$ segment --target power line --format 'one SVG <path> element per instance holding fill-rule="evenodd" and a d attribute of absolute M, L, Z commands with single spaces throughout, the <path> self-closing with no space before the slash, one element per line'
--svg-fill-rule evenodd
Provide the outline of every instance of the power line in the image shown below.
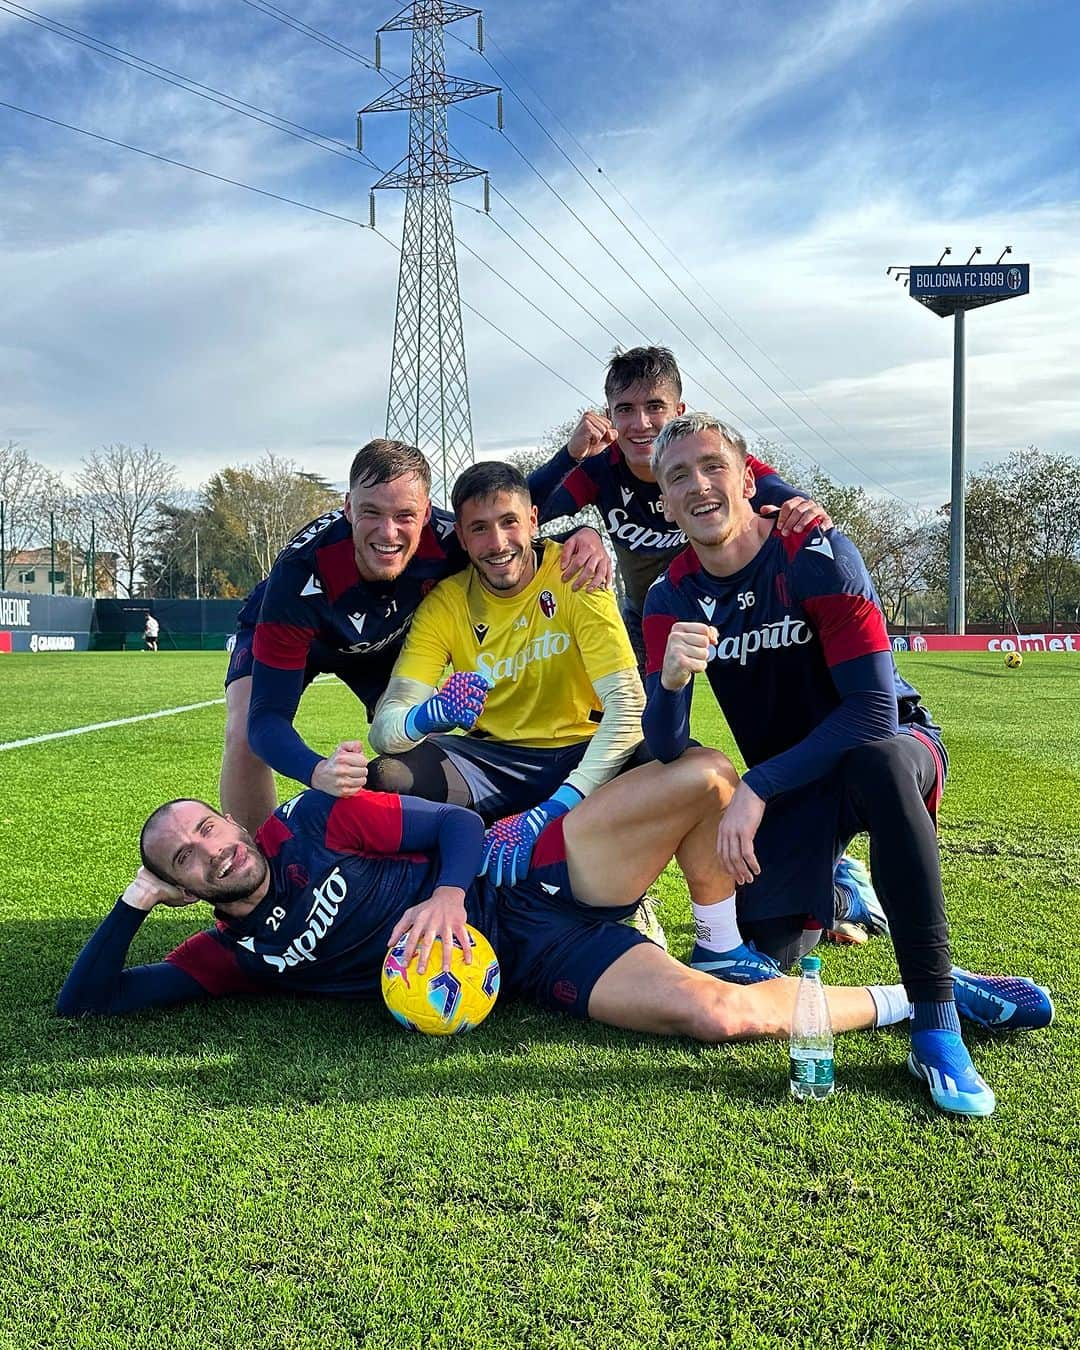
<path fill-rule="evenodd" d="M 604 177 L 607 184 L 633 215 L 649 232 L 683 270 L 706 297 L 751 346 L 803 397 L 847 435 L 853 435 L 833 414 L 819 404 L 768 352 L 763 349 L 724 306 L 705 286 L 691 269 L 619 188 L 610 175 L 592 156 L 567 124 L 545 100 L 536 87 L 520 70 L 497 41 L 490 37 L 486 40 L 500 52 L 502 58 L 516 73 L 588 162 Z M 457 41 L 464 41 L 452 34 Z"/>
<path fill-rule="evenodd" d="M 5 101 L 0 100 L 0 107 L 95 140 L 228 185 L 240 188 L 373 233 L 398 253 L 399 249 L 387 236 L 367 223 L 246 183 L 128 143 Z M 591 397 L 571 380 L 564 376 L 473 306 L 463 301 L 463 306 L 507 341 L 571 390 L 587 399 Z"/>
<path fill-rule="evenodd" d="M 535 225 L 497 188 L 493 184 L 491 190 L 508 208 L 516 216 L 550 249 L 607 305 L 627 324 L 630 329 L 636 332 L 648 343 L 652 340 L 646 332 L 607 296 Z M 619 338 L 612 334 L 615 341 L 620 342 Z"/>
<path fill-rule="evenodd" d="M 370 167 L 375 167 L 370 159 L 346 143 L 289 120 L 155 63 L 19 4 L 14 0 L 0 0 L 0 9 L 42 30 L 77 44 L 95 53 L 195 95 L 228 110 L 348 159 L 362 160 Z"/>
<path fill-rule="evenodd" d="M 779 391 L 755 368 L 717 327 L 691 297 L 670 274 L 660 261 L 628 227 L 625 222 L 585 174 L 581 170 L 565 150 L 548 130 L 528 105 L 505 78 L 486 54 L 478 53 L 508 91 L 517 101 L 527 114 L 568 163 L 577 175 L 597 198 L 608 212 L 627 233 L 647 257 L 657 268 L 668 282 L 691 307 L 706 324 L 709 328 L 765 387 L 776 399 L 814 435 L 833 452 L 861 474 L 867 477 L 878 485 L 886 492 L 909 505 L 914 505 L 872 475 L 858 462 L 837 446 L 827 437 L 808 421 L 805 416 L 788 401 L 783 394 Z M 726 381 L 762 416 L 804 454 L 813 462 L 813 457 L 809 453 L 790 433 L 786 431 L 744 391 L 740 388 L 738 384 L 712 360 L 706 354 L 683 330 L 676 325 L 678 331 L 692 343 L 701 354 Z M 554 190 L 531 164 L 509 136 L 505 136 L 507 142 L 530 166 L 554 193 Z M 470 47 L 470 51 L 475 49 L 454 34 L 450 34 L 456 41 Z M 549 107 L 541 97 L 536 95 L 545 108 Z M 572 135 L 569 133 L 575 144 L 580 145 Z M 665 316 L 669 322 L 674 322 L 666 313 Z M 651 232 L 658 238 L 660 237 L 649 227 Z M 566 205 L 565 201 L 556 193 L 560 200 Z M 557 120 L 562 125 L 561 120 L 553 113 Z M 635 210 L 634 214 L 641 218 L 639 213 Z M 608 256 L 613 256 L 607 249 Z M 766 357 L 772 365 L 771 358 Z M 689 269 L 684 267 L 685 270 L 689 273 Z M 583 151 L 589 159 L 587 152 Z M 810 396 L 803 394 L 806 398 Z"/>
<path fill-rule="evenodd" d="M 660 305 L 584 222 L 509 136 L 505 136 L 506 141 L 582 226 L 604 252 L 659 311 L 673 328 L 680 333 L 736 392 L 783 436 L 811 459 L 807 451 L 721 369 L 683 328 Z M 282 22 L 295 30 L 369 68 L 377 69 L 372 61 L 351 48 L 289 14 L 268 0 L 241 0 L 244 4 Z M 763 434 L 746 419 L 738 414 L 700 382 L 696 380 L 726 413 L 750 427 L 758 437 Z M 568 161 L 579 175 L 584 177 L 519 96 L 515 92 L 514 97 Z M 457 42 L 462 40 L 451 34 Z"/>
<path fill-rule="evenodd" d="M 289 120 L 214 88 L 204 85 L 180 73 L 157 64 L 135 54 L 22 5 L 13 0 L 0 0 L 0 9 L 44 31 L 66 39 L 98 55 L 117 62 L 250 119 L 355 162 L 358 158 L 378 172 L 384 172 L 373 160 L 345 144 L 301 124 L 290 122 L 288 127 L 278 124 Z M 476 251 L 461 241 L 467 252 L 549 322 L 565 337 L 602 365 L 604 361 L 565 329 Z M 497 226 L 512 242 L 518 243 L 502 226 Z M 537 263 L 557 286 L 561 284 Z M 182 167 L 195 168 L 176 161 L 169 161 Z M 524 246 L 518 247 L 531 258 Z M 566 289 L 561 287 L 570 298 L 574 298 Z M 616 335 L 605 329 L 617 341 Z M 120 146 L 125 143 L 112 142 Z"/>
<path fill-rule="evenodd" d="M 255 186 L 119 140 L 8 102 L 0 100 L 0 106 L 38 120 L 175 167 L 285 203 L 293 205 L 313 213 L 365 229 L 370 228 L 367 223 Z"/>
<path fill-rule="evenodd" d="M 860 474 L 864 475 L 888 493 L 900 500 L 913 505 L 867 471 L 864 467 L 834 444 L 815 427 L 750 363 L 715 325 L 671 275 L 659 260 L 628 228 L 625 222 L 584 174 L 522 98 L 505 80 L 486 54 L 480 51 L 480 56 L 515 98 L 527 114 L 549 140 L 622 228 L 629 234 L 669 283 L 691 307 L 714 333 L 788 411 L 825 445 Z M 532 163 L 510 136 L 503 134 L 506 141 L 541 180 L 590 235 L 606 254 L 637 287 L 684 339 L 689 342 L 719 375 L 762 417 L 805 456 L 812 463 L 817 463 L 807 450 L 727 374 L 704 350 L 663 308 L 630 273 L 626 267 L 606 247 Z M 245 4 L 266 14 L 340 53 L 372 69 L 378 69 L 373 62 L 346 45 L 289 14 L 268 0 L 241 0 Z M 718 399 L 700 380 L 690 376 L 725 411 L 748 426 L 760 437 L 761 432 L 744 417 L 740 417 L 727 405 Z M 448 35 L 455 41 L 473 51 L 477 50 L 452 32 Z M 498 130 L 479 118 L 473 118 L 494 131 Z M 544 107 L 551 111 L 545 101 L 537 94 L 538 99 Z M 751 339 L 747 338 L 757 350 L 762 351 Z M 573 134 L 568 133 L 577 145 L 581 148 Z M 386 73 L 379 70 L 385 80 L 389 78 Z M 777 364 L 762 353 L 771 364 Z M 513 66 L 508 57 L 503 53 L 509 64 Z M 556 114 L 551 114 L 563 125 Z M 655 237 L 660 237 L 648 227 Z M 643 219 L 635 210 L 634 214 Z"/>
<path fill-rule="evenodd" d="M 527 249 L 492 213 L 473 206 L 465 202 L 453 199 L 454 205 L 486 219 L 512 244 L 527 258 L 574 304 L 585 314 L 588 319 L 599 327 L 616 343 L 620 342 L 619 335 L 610 329 L 590 311 L 586 305 L 577 297 Z M 490 266 L 461 240 L 462 246 L 487 267 Z M 587 352 L 603 364 L 604 358 L 597 357 L 593 352 Z"/>
<path fill-rule="evenodd" d="M 64 38 L 77 44 L 96 54 L 118 62 L 139 72 L 160 80 L 184 91 L 206 99 L 229 111 L 236 112 L 271 128 L 297 137 L 323 149 L 354 161 L 359 157 L 368 165 L 378 172 L 383 172 L 379 166 L 366 155 L 362 155 L 343 143 L 323 144 L 322 140 L 333 141 L 330 137 L 323 138 L 321 134 L 294 122 L 289 125 L 299 128 L 297 133 L 277 124 L 287 120 L 256 106 L 234 98 L 228 93 L 204 85 L 168 68 L 162 67 L 139 56 L 70 26 L 53 20 L 48 16 L 29 9 L 13 0 L 0 0 L 0 10 L 8 12 L 42 30 Z M 603 358 L 599 357 L 559 324 L 538 305 L 471 247 L 461 241 L 467 252 L 558 330 L 568 340 L 572 342 L 599 364 L 603 364 Z M 178 166 L 202 173 L 208 172 L 177 161 L 168 161 Z M 118 141 L 111 141 L 118 146 L 131 149 L 139 153 L 147 153 Z M 299 135 L 301 131 L 310 132 L 320 140 L 314 140 L 308 135 Z M 335 145 L 342 145 L 342 150 L 335 149 Z M 362 222 L 352 222 L 363 227 Z M 345 221 L 352 218 L 339 217 Z M 514 239 L 505 230 L 508 238 Z M 234 103 L 244 107 L 233 107 Z M 255 112 L 264 116 L 253 116 Z M 245 113 L 244 108 L 253 110 Z M 281 198 L 287 201 L 294 200 L 289 198 Z M 239 180 L 225 180 L 233 183 Z"/>
<path fill-rule="evenodd" d="M 167 68 L 159 66 L 154 63 L 112 45 L 59 22 L 16 3 L 15 0 L 0 0 L 0 9 L 5 11 L 48 32 L 52 32 L 58 36 L 66 37 L 70 40 L 100 55 L 106 56 L 132 68 L 180 88 L 187 92 L 195 94 L 229 111 L 235 112 L 257 122 L 305 141 L 319 148 L 352 160 L 361 159 L 371 167 L 380 172 L 379 166 L 367 156 L 362 154 L 346 144 L 315 130 L 276 115 L 247 102 L 209 86 L 204 85 Z M 674 327 L 682 334 L 722 377 L 728 381 L 736 391 L 782 435 L 788 438 L 802 453 L 807 454 L 804 448 L 788 433 L 763 409 L 724 372 L 704 351 L 675 321 L 651 295 L 632 277 L 625 267 L 597 237 L 573 210 L 565 200 L 552 186 L 537 168 L 511 139 L 507 137 L 508 142 L 515 151 L 556 197 L 560 202 L 586 230 L 594 240 L 631 281 L 635 283 L 642 292 L 667 320 Z M 297 205 L 302 208 L 356 225 L 363 228 L 363 223 L 341 215 L 318 208 L 285 196 L 252 186 L 224 176 L 215 174 L 192 165 L 144 150 L 110 138 L 76 127 L 71 124 L 61 122 L 57 119 L 51 119 L 24 109 L 17 108 L 16 105 L 7 104 L 3 105 L 25 113 L 30 116 L 37 116 L 42 120 L 54 122 L 58 125 L 77 131 L 110 144 L 133 151 L 188 170 L 236 186 L 291 204 Z M 376 69 L 374 63 L 353 50 L 299 20 L 295 19 L 277 6 L 270 4 L 255 3 L 255 0 L 242 0 L 251 7 L 265 13 L 299 32 L 303 35 L 311 38 L 355 60 L 369 68 Z M 559 324 L 538 305 L 533 301 L 474 250 L 463 243 L 463 247 L 483 266 L 489 270 L 543 317 L 547 319 L 564 337 L 571 341 L 593 359 L 602 364 L 602 359 L 592 352 L 582 343 Z M 516 239 L 496 220 L 492 219 L 494 224 L 509 239 L 566 295 L 585 312 L 590 319 L 598 323 L 617 343 L 619 339 L 615 334 L 592 315 L 580 301 L 564 286 Z M 643 331 L 609 299 L 568 259 L 545 238 L 546 242 L 561 259 L 598 295 L 618 313 L 622 319 L 638 332 Z M 863 472 L 860 466 L 840 451 L 818 432 L 774 389 L 767 382 L 763 381 L 772 393 L 777 397 L 816 435 L 856 468 Z M 524 102 L 512 89 L 511 91 L 528 114 L 537 124 L 584 181 L 588 181 L 566 153 L 543 126 Z M 702 382 L 695 377 L 691 372 L 687 371 L 687 376 L 696 382 L 722 408 L 732 416 L 742 421 L 747 422 L 746 418 L 739 419 L 737 414 L 725 404 Z M 663 274 L 681 295 L 705 318 L 701 312 L 674 280 L 648 251 L 644 250 L 649 257 L 660 269 Z M 540 238 L 544 237 L 502 193 L 497 193 L 500 197 L 512 211 L 520 217 L 528 227 L 534 231 Z M 753 373 L 758 374 L 732 345 L 714 326 L 710 324 L 714 331 L 748 367 Z M 559 379 L 577 392 L 582 393 L 579 389 L 564 377 L 560 376 L 544 363 L 540 362 L 547 369 Z M 535 360 L 540 360 L 527 348 L 515 343 L 524 352 Z M 493 131 L 498 129 L 491 126 L 480 118 L 473 118 Z M 607 209 L 619 220 L 618 214 L 612 211 L 610 205 L 604 202 Z M 385 71 L 378 72 L 389 82 L 389 77 Z M 485 57 L 485 61 L 495 71 L 494 65 Z M 891 493 L 892 490 L 879 483 L 884 490 Z M 760 436 L 761 432 L 747 423 Z M 490 323 L 484 316 L 478 314 L 484 321 Z M 45 21 L 41 23 L 36 22 L 37 18 Z M 478 313 L 469 306 L 471 312 Z M 540 103 L 545 102 L 540 97 Z M 290 131 L 290 127 L 297 129 Z M 27 16 L 34 15 L 33 19 Z M 26 11 L 21 13 L 15 11 Z M 635 211 L 636 216 L 640 214 Z M 892 493 L 895 497 L 899 495 Z M 601 201 L 605 200 L 600 196 Z M 590 183 L 590 187 L 595 192 Z"/>

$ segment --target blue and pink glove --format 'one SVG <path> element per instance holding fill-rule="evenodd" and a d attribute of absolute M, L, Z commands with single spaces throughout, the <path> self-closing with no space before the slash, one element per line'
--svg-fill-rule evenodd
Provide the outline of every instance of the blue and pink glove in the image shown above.
<path fill-rule="evenodd" d="M 532 853 L 538 838 L 548 824 L 563 815 L 583 800 L 583 794 L 568 784 L 563 784 L 551 797 L 530 810 L 498 820 L 485 834 L 482 864 L 479 875 L 491 874 L 495 885 L 513 885 L 524 879 L 529 869 Z"/>
<path fill-rule="evenodd" d="M 483 676 L 473 672 L 456 672 L 447 679 L 442 688 L 425 701 L 409 710 L 405 719 L 405 732 L 410 739 L 416 740 L 435 732 L 446 732 L 456 729 L 470 730 L 475 724 L 483 710 L 489 687 Z"/>

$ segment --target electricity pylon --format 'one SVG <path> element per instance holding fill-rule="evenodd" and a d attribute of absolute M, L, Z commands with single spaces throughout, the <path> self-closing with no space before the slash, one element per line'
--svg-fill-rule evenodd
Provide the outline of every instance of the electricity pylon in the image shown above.
<path fill-rule="evenodd" d="M 403 189 L 406 195 L 387 417 L 387 436 L 417 445 L 428 456 L 433 470 L 432 500 L 446 505 L 454 479 L 474 458 L 450 189 L 450 184 L 485 175 L 484 170 L 453 157 L 448 149 L 447 106 L 499 90 L 495 87 L 445 74 L 444 24 L 476 15 L 478 46 L 482 51 L 482 18 L 479 10 L 440 0 L 414 0 L 376 32 L 376 65 L 381 69 L 381 33 L 412 30 L 411 74 L 358 112 L 358 146 L 363 145 L 360 119 L 364 113 L 407 109 L 410 114 L 408 155 L 373 184 L 373 189 Z"/>

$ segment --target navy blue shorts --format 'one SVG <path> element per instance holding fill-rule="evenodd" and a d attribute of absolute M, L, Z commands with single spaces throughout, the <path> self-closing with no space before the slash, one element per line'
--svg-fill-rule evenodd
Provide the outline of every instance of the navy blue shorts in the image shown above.
<path fill-rule="evenodd" d="M 436 745 L 459 772 L 469 788 L 473 809 L 491 820 L 529 810 L 557 790 L 580 762 L 589 744 L 587 740 L 562 748 L 529 748 L 512 743 L 469 735 L 437 734 L 427 737 L 427 743 Z"/>
<path fill-rule="evenodd" d="M 762 872 L 750 885 L 738 888 L 737 897 L 738 918 L 750 921 L 806 914 L 828 928 L 834 917 L 833 868 L 850 841 L 862 828 L 854 815 L 848 798 L 842 760 L 829 775 L 801 788 L 778 795 L 769 801 L 753 845 Z M 924 762 L 924 779 L 929 786 L 925 798 L 928 811 L 933 815 L 941 798 L 945 769 L 944 754 L 934 740 L 920 729 L 898 732 L 904 754 Z"/>
<path fill-rule="evenodd" d="M 548 1009 L 587 1018 L 589 998 L 598 979 L 622 954 L 650 939 L 619 921 L 635 912 L 637 901 L 618 907 L 591 907 L 574 899 L 566 861 L 562 818 L 551 823 L 538 838 L 527 880 L 513 887 L 495 887 L 483 877 L 477 884 L 494 894 L 498 915 L 498 956 L 509 994 Z"/>
<path fill-rule="evenodd" d="M 372 720 L 375 706 L 388 684 L 395 660 L 400 652 L 400 643 L 375 654 L 342 653 L 318 641 L 311 644 L 304 672 L 304 689 L 320 674 L 333 674 L 349 687 L 364 706 L 368 722 Z M 225 680 L 225 689 L 237 679 L 252 676 L 254 627 L 241 623 L 235 633 Z"/>

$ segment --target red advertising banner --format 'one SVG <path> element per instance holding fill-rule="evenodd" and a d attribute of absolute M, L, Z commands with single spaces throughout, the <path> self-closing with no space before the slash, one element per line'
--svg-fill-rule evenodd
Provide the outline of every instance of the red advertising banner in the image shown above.
<path fill-rule="evenodd" d="M 893 652 L 973 651 L 980 652 L 1069 652 L 1080 654 L 1080 634 L 1073 633 L 1029 634 L 1013 634 L 947 635 L 932 635 L 912 634 L 905 636 L 898 635 L 891 638 Z"/>

